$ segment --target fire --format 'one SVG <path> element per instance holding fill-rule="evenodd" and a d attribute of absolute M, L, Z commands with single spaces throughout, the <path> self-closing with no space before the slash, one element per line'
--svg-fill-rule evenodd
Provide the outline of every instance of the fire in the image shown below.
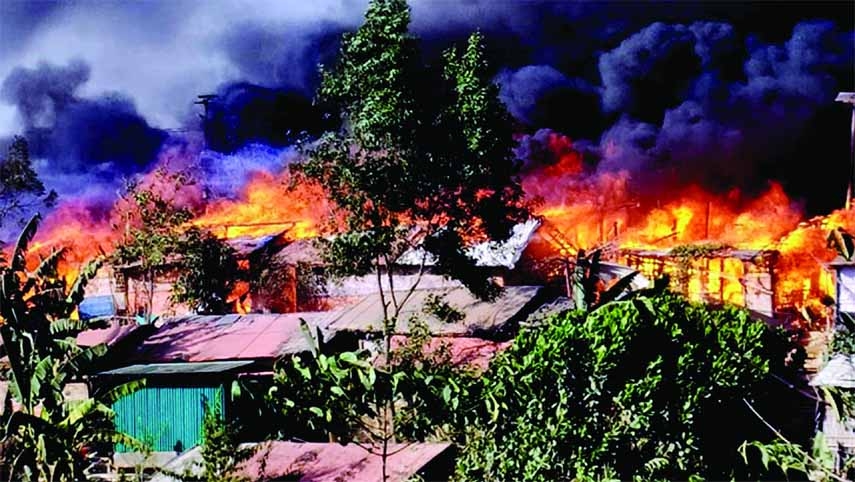
<path fill-rule="evenodd" d="M 41 225 L 29 250 L 28 268 L 35 268 L 41 258 L 46 256 L 53 250 L 65 248 L 65 254 L 58 265 L 58 275 L 62 277 L 69 283 L 73 282 L 82 266 L 101 254 L 111 251 L 113 243 L 117 238 L 117 234 L 106 220 L 83 203 L 65 202 L 52 212 Z"/>
<path fill-rule="evenodd" d="M 801 312 L 824 313 L 821 298 L 833 292 L 833 281 L 823 265 L 836 255 L 826 245 L 827 232 L 834 227 L 855 228 L 855 212 L 840 210 L 827 216 L 803 222 L 801 208 L 788 197 L 780 184 L 773 182 L 759 195 L 748 196 L 736 189 L 723 193 L 713 193 L 697 185 L 674 185 L 651 192 L 634 192 L 632 175 L 628 172 L 586 172 L 579 156 L 569 153 L 568 142 L 549 138 L 547 144 L 558 161 L 522 177 L 526 193 L 544 200 L 537 213 L 562 232 L 577 249 L 605 246 L 617 252 L 646 251 L 648 258 L 635 257 L 633 261 L 643 272 L 656 275 L 669 274 L 689 297 L 699 300 L 711 299 L 741 305 L 748 303 L 746 296 L 769 296 L 777 307 L 790 307 Z M 666 259 L 673 248 L 683 246 L 717 246 L 722 247 L 718 253 L 684 260 Z M 769 258 L 757 261 L 746 258 L 752 253 Z M 740 250 L 741 259 L 731 257 L 735 250 Z M 617 257 L 618 261 L 627 262 L 627 258 Z"/>
<path fill-rule="evenodd" d="M 320 187 L 309 183 L 301 183 L 291 188 L 287 175 L 279 176 L 264 172 L 258 172 L 250 180 L 237 200 L 223 199 L 209 204 L 202 215 L 193 221 L 195 225 L 210 229 L 217 235 L 226 238 L 246 236 L 261 236 L 289 230 L 289 236 L 300 239 L 317 236 L 325 214 L 328 210 L 328 203 Z"/>
<path fill-rule="evenodd" d="M 840 226 L 855 231 L 855 211 L 839 211 L 803 222 L 800 207 L 789 198 L 781 185 L 773 182 L 760 194 L 747 195 L 737 190 L 715 193 L 693 184 L 673 184 L 639 191 L 639 181 L 628 171 L 596 171 L 587 166 L 568 138 L 552 133 L 546 140 L 546 146 L 554 155 L 553 162 L 525 170 L 521 180 L 528 197 L 539 200 L 536 213 L 561 232 L 576 250 L 604 246 L 613 253 L 643 250 L 663 257 L 676 247 L 688 246 L 721 246 L 720 254 L 673 262 L 664 267 L 655 259 L 635 259 L 636 266 L 646 273 L 671 274 L 681 285 L 689 297 L 746 305 L 748 296 L 771 293 L 777 305 L 822 312 L 820 298 L 833 292 L 833 280 L 821 266 L 836 254 L 825 246 L 828 230 Z M 319 186 L 305 182 L 294 183 L 287 173 L 277 173 L 255 172 L 236 199 L 206 200 L 197 187 L 175 194 L 199 214 L 191 223 L 226 239 L 264 236 L 287 231 L 292 240 L 322 235 L 332 206 Z M 109 250 L 122 236 L 123 224 L 117 221 L 120 204 L 100 216 L 81 203 L 67 200 L 46 219 L 32 246 L 32 252 L 44 256 L 54 247 L 66 246 L 69 251 L 60 268 L 63 276 L 72 280 L 83 262 Z M 230 297 L 239 312 L 248 312 L 252 305 L 247 286 L 242 286 Z M 749 250 L 773 257 L 758 264 L 747 258 Z M 625 263 L 628 259 L 612 254 L 612 258 Z M 740 259 L 731 256 L 740 249 Z"/>

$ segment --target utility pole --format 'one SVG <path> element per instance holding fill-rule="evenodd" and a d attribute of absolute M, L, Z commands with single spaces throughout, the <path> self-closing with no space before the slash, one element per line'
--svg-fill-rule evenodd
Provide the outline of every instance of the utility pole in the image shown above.
<path fill-rule="evenodd" d="M 204 113 L 199 116 L 202 120 L 202 124 L 204 141 L 204 147 L 207 148 L 207 144 L 209 136 L 208 128 L 209 120 L 209 106 L 213 100 L 218 96 L 214 94 L 203 94 L 197 96 L 198 100 L 193 103 L 197 105 L 202 105 L 204 109 Z"/>
<path fill-rule="evenodd" d="M 853 183 L 855 183 L 855 92 L 840 92 L 835 99 L 836 101 L 850 104 L 852 108 L 851 133 L 850 138 L 850 166 L 847 190 L 845 207 L 848 211 L 852 205 L 853 189 Z"/>

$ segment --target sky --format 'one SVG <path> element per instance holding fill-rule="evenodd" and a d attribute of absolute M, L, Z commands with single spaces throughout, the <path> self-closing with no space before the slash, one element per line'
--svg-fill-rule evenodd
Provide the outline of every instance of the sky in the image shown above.
<path fill-rule="evenodd" d="M 855 6 L 852 2 L 620 2 L 469 0 L 412 0 L 412 32 L 420 37 L 427 62 L 477 28 L 485 34 L 494 78 L 522 136 L 537 140 L 549 131 L 566 135 L 598 170 L 629 169 L 643 178 L 651 172 L 673 171 L 684 182 L 698 182 L 715 189 L 762 187 L 763 180 L 776 179 L 812 213 L 832 209 L 846 186 L 849 110 L 833 101 L 838 90 L 855 90 L 853 55 Z M 286 148 L 294 132 L 318 126 L 311 105 L 319 64 L 333 64 L 340 35 L 359 26 L 367 2 L 352 0 L 281 1 L 277 0 L 146 0 L 48 1 L 1 0 L 0 5 L 0 145 L 17 133 L 29 139 L 41 174 L 62 194 L 81 182 L 89 189 L 113 189 L 117 178 L 146 170 L 165 147 L 180 141 L 184 132 L 198 130 L 199 107 L 192 104 L 198 94 L 219 93 L 221 101 L 214 113 L 222 123 L 224 141 L 214 147 L 227 153 L 258 145 Z"/>

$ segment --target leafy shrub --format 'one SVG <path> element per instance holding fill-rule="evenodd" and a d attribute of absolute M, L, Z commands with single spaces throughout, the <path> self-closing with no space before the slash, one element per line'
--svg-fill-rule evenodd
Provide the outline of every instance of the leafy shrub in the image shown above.
<path fill-rule="evenodd" d="M 670 293 L 659 296 L 612 303 L 590 313 L 570 312 L 555 316 L 546 325 L 520 333 L 512 348 L 495 360 L 483 380 L 483 403 L 456 467 L 456 480 L 676 480 L 757 476 L 741 460 L 738 449 L 742 442 L 770 435 L 749 412 L 742 399 L 765 398 L 766 377 L 772 368 L 781 372 L 789 342 L 750 318 L 746 311 L 730 307 L 716 308 L 691 303 Z"/>

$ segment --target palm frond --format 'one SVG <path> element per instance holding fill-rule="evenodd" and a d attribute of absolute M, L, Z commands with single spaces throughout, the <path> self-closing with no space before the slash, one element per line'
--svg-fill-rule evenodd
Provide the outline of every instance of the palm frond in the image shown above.
<path fill-rule="evenodd" d="M 143 452 L 151 448 L 146 443 L 135 438 L 125 433 L 114 430 L 99 430 L 87 435 L 86 442 L 91 443 L 102 443 L 116 445 L 122 445 L 136 451 Z"/>
<path fill-rule="evenodd" d="M 42 259 L 39 265 L 33 273 L 35 277 L 51 276 L 55 275 L 57 268 L 59 262 L 67 252 L 67 248 L 63 246 L 57 249 L 54 249 L 49 255 Z"/>
<path fill-rule="evenodd" d="M 599 305 L 604 305 L 619 298 L 623 294 L 630 289 L 633 280 L 640 274 L 637 270 L 624 276 L 608 289 L 600 294 L 598 302 Z"/>
<path fill-rule="evenodd" d="M 13 271 L 24 271 L 26 267 L 26 252 L 27 254 L 29 244 L 35 236 L 41 219 L 41 215 L 37 214 L 31 218 L 22 231 L 18 238 L 13 254 L 11 266 Z"/>
<path fill-rule="evenodd" d="M 73 284 L 66 298 L 66 303 L 70 306 L 76 308 L 84 298 L 85 294 L 85 289 L 89 282 L 96 277 L 98 271 L 101 267 L 105 260 L 104 256 L 99 256 L 86 264 L 80 271 Z"/>
<path fill-rule="evenodd" d="M 81 332 L 92 329 L 102 328 L 106 327 L 104 322 L 110 318 L 98 317 L 100 318 L 81 319 L 65 318 L 53 321 L 50 324 L 50 333 L 55 336 L 72 335 L 76 335 Z"/>
<path fill-rule="evenodd" d="M 84 366 L 101 357 L 106 353 L 107 349 L 106 344 L 102 343 L 94 346 L 83 347 L 62 365 L 63 368 L 70 367 L 74 373 L 80 372 Z"/>
<path fill-rule="evenodd" d="M 144 388 L 147 384 L 147 379 L 140 379 L 138 380 L 133 380 L 117 386 L 108 391 L 102 395 L 96 397 L 100 402 L 110 406 L 122 398 L 130 395 Z"/>
<path fill-rule="evenodd" d="M 77 423 L 77 422 L 85 417 L 95 409 L 99 402 L 92 398 L 88 398 L 72 405 L 71 409 L 66 417 L 56 425 L 61 428 L 67 428 Z"/>

